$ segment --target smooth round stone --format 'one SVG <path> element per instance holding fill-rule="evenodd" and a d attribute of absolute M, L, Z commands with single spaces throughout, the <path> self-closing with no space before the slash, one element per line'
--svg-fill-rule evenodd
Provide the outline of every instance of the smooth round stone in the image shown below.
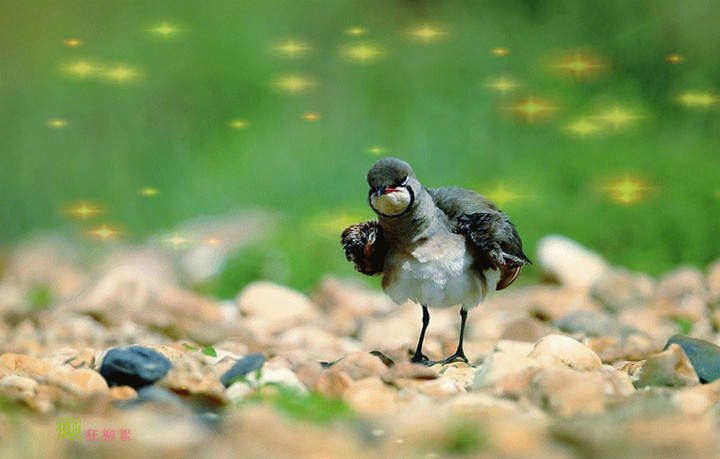
<path fill-rule="evenodd" d="M 598 355 L 586 346 L 579 342 L 571 338 L 561 335 L 548 335 L 538 341 L 528 356 L 535 359 L 543 366 L 559 364 L 580 370 L 597 370 L 603 365 Z"/>
<path fill-rule="evenodd" d="M 152 384 L 166 375 L 172 366 L 169 360 L 158 352 L 151 349 L 139 346 L 130 346 L 123 348 L 116 348 L 108 350 L 100 368 L 100 373 L 106 380 L 109 386 L 120 386 L 125 385 L 137 389 Z"/>
<path fill-rule="evenodd" d="M 701 382 L 705 383 L 714 381 L 720 378 L 720 347 L 706 341 L 678 334 L 671 337 L 668 341 L 664 349 L 668 349 L 672 343 L 680 346 L 692 364 Z"/>
<path fill-rule="evenodd" d="M 265 361 L 265 357 L 261 354 L 258 353 L 249 355 L 238 360 L 220 379 L 221 383 L 226 387 L 229 387 L 236 379 L 244 377 L 251 372 L 261 367 Z"/>

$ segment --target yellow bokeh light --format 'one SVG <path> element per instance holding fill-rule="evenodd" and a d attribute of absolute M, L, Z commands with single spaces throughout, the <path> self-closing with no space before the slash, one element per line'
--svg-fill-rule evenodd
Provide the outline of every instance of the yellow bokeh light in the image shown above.
<path fill-rule="evenodd" d="M 620 130 L 633 123 L 641 117 L 619 106 L 615 106 L 612 108 L 608 109 L 593 117 L 595 119 L 603 123 L 611 126 L 615 130 Z"/>
<path fill-rule="evenodd" d="M 514 90 L 520 86 L 520 85 L 513 80 L 507 77 L 503 76 L 493 80 L 489 81 L 485 86 L 491 89 L 496 92 L 503 94 L 510 92 Z"/>
<path fill-rule="evenodd" d="M 321 117 L 321 115 L 317 113 L 313 112 L 308 112 L 301 115 L 301 119 L 305 121 L 312 122 L 319 120 Z"/>
<path fill-rule="evenodd" d="M 547 101 L 536 97 L 531 96 L 518 102 L 511 106 L 506 107 L 506 109 L 512 111 L 513 114 L 530 122 L 533 122 L 541 118 L 544 118 L 548 116 L 554 111 L 559 109 L 559 107 L 552 105 Z"/>
<path fill-rule="evenodd" d="M 228 123 L 231 128 L 238 129 L 238 130 L 247 128 L 250 124 L 248 122 L 242 119 L 234 119 L 236 120 L 232 120 Z"/>
<path fill-rule="evenodd" d="M 508 48 L 501 47 L 497 47 L 490 50 L 490 53 L 496 56 L 501 56 L 499 57 L 505 56 L 511 52 Z"/>
<path fill-rule="evenodd" d="M 176 234 L 171 237 L 164 240 L 164 242 L 171 244 L 176 248 L 190 241 L 189 240 L 189 239 L 184 238 L 177 234 Z"/>
<path fill-rule="evenodd" d="M 525 198 L 527 198 L 527 195 L 521 194 L 501 183 L 495 188 L 483 194 L 485 197 L 500 207 L 504 206 L 510 202 Z"/>
<path fill-rule="evenodd" d="M 297 39 L 289 39 L 273 46 L 272 49 L 276 52 L 290 58 L 298 58 L 308 54 L 313 49 L 307 42 Z"/>
<path fill-rule="evenodd" d="M 369 64 L 378 61 L 386 55 L 386 52 L 382 46 L 373 43 L 361 42 L 359 43 L 353 43 L 345 45 L 340 49 L 340 56 L 347 61 L 360 64 Z"/>
<path fill-rule="evenodd" d="M 85 202 L 81 202 L 65 209 L 65 212 L 71 216 L 86 219 L 95 215 L 102 211 L 99 206 Z"/>
<path fill-rule="evenodd" d="M 68 120 L 57 118 L 47 121 L 46 124 L 48 126 L 56 129 L 60 129 L 65 127 L 69 124 Z"/>
<path fill-rule="evenodd" d="M 368 148 L 368 152 L 374 155 L 378 155 L 382 154 L 386 152 L 385 148 L 381 146 L 376 145 Z"/>
<path fill-rule="evenodd" d="M 86 233 L 91 236 L 104 241 L 118 237 L 121 233 L 117 230 L 109 227 L 106 225 L 102 226 L 94 229 Z"/>
<path fill-rule="evenodd" d="M 600 188 L 608 193 L 610 199 L 614 202 L 621 204 L 628 205 L 636 203 L 647 197 L 648 192 L 653 191 L 655 187 L 650 186 L 644 181 L 639 178 L 626 175 L 621 179 L 616 180 Z"/>
<path fill-rule="evenodd" d="M 587 118 L 582 118 L 571 123 L 566 126 L 566 128 L 571 134 L 582 137 L 597 133 L 601 130 L 601 125 Z"/>
<path fill-rule="evenodd" d="M 139 190 L 138 193 L 144 196 L 148 197 L 152 197 L 156 196 L 161 192 L 156 188 L 150 187 L 146 187 Z"/>
<path fill-rule="evenodd" d="M 427 43 L 433 42 L 438 40 L 442 38 L 446 35 L 446 31 L 436 26 L 426 24 L 410 29 L 408 33 L 413 39 Z"/>
<path fill-rule="evenodd" d="M 307 93 L 313 90 L 317 85 L 314 79 L 308 76 L 293 73 L 280 76 L 273 80 L 273 86 L 281 92 L 292 95 L 298 95 Z"/>
<path fill-rule="evenodd" d="M 63 66 L 63 71 L 70 76 L 81 79 L 86 78 L 97 75 L 101 71 L 101 67 L 97 64 L 90 61 L 84 59 L 80 59 L 71 62 Z"/>
<path fill-rule="evenodd" d="M 82 40 L 75 38 L 69 38 L 63 41 L 63 45 L 69 47 L 73 48 L 82 46 L 84 44 Z"/>
<path fill-rule="evenodd" d="M 671 54 L 667 56 L 666 57 L 666 61 L 671 63 L 676 64 L 680 63 L 684 61 L 684 57 L 678 54 Z"/>
<path fill-rule="evenodd" d="M 346 34 L 353 36 L 360 36 L 364 35 L 368 32 L 365 28 L 357 26 L 353 26 L 345 30 Z"/>
<path fill-rule="evenodd" d="M 576 52 L 569 56 L 560 57 L 550 66 L 564 73 L 572 76 L 576 78 L 585 78 L 598 75 L 605 67 L 599 56 Z"/>
<path fill-rule="evenodd" d="M 161 36 L 166 39 L 170 37 L 183 31 L 182 29 L 178 28 L 167 23 L 164 23 L 160 25 L 153 28 L 148 29 L 148 31 L 156 34 Z"/>
<path fill-rule="evenodd" d="M 137 68 L 125 65 L 119 64 L 105 70 L 103 73 L 103 76 L 115 83 L 122 84 L 128 83 L 139 79 L 141 74 Z"/>
<path fill-rule="evenodd" d="M 677 100 L 680 104 L 691 107 L 707 109 L 720 102 L 720 99 L 714 94 L 708 91 L 688 91 L 678 96 Z"/>
<path fill-rule="evenodd" d="M 207 245 L 216 246 L 222 244 L 222 240 L 216 237 L 209 237 L 205 239 L 204 242 Z"/>

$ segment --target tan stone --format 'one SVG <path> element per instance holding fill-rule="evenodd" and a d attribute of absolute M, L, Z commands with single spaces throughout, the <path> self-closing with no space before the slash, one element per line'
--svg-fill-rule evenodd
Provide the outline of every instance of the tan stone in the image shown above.
<path fill-rule="evenodd" d="M 658 354 L 650 356 L 636 373 L 633 378 L 633 384 L 639 388 L 649 386 L 666 386 L 677 387 L 690 386 L 699 384 L 699 379 L 691 363 L 679 345 L 672 343 L 668 349 Z"/>
<path fill-rule="evenodd" d="M 542 366 L 555 365 L 565 365 L 572 368 L 580 370 L 596 370 L 602 366 L 602 362 L 597 354 L 581 343 L 571 338 L 561 335 L 549 335 L 539 340 L 533 349 L 527 356 L 536 359 Z"/>
<path fill-rule="evenodd" d="M 355 381 L 343 394 L 343 398 L 353 409 L 362 414 L 373 415 L 393 414 L 397 409 L 397 391 L 383 382 L 379 377 L 374 376 L 359 381 Z"/>
<path fill-rule="evenodd" d="M 603 276 L 610 268 L 607 262 L 598 254 L 582 246 L 578 243 L 566 237 L 557 235 L 549 235 L 542 238 L 537 244 L 537 262 L 545 276 L 557 280 L 562 286 L 589 288 Z"/>
<path fill-rule="evenodd" d="M 324 371 L 314 382 L 313 389 L 320 394 L 326 397 L 333 398 L 339 398 L 353 383 L 353 379 L 345 372 L 332 368 L 331 368 Z"/>
<path fill-rule="evenodd" d="M 42 377 L 47 375 L 50 369 L 50 365 L 46 362 L 37 358 L 22 354 L 7 353 L 0 355 L 0 376 L 6 374 L 15 374 L 23 376 L 36 377 Z"/>
<path fill-rule="evenodd" d="M 314 319 L 318 314 L 314 306 L 308 297 L 301 293 L 280 285 L 264 281 L 250 284 L 238 294 L 236 301 L 241 313 L 247 317 L 248 324 L 262 334 L 273 334 L 297 324 Z"/>
<path fill-rule="evenodd" d="M 378 357 L 366 352 L 356 352 L 348 355 L 337 362 L 332 367 L 338 370 L 344 372 L 354 380 L 364 379 L 371 376 L 381 376 L 388 368 Z"/>
<path fill-rule="evenodd" d="M 128 400 L 133 399 L 137 397 L 137 393 L 135 389 L 129 386 L 114 386 L 109 389 L 110 397 L 114 400 Z"/>

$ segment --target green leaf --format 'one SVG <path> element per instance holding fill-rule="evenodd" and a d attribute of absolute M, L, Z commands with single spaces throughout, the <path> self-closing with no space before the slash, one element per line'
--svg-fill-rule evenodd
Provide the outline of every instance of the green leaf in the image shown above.
<path fill-rule="evenodd" d="M 199 351 L 199 348 L 197 348 L 187 343 L 183 343 L 182 346 L 192 351 Z"/>
<path fill-rule="evenodd" d="M 213 357 L 217 357 L 217 355 L 216 351 L 213 347 L 209 346 L 204 348 L 199 352 L 207 356 Z"/>

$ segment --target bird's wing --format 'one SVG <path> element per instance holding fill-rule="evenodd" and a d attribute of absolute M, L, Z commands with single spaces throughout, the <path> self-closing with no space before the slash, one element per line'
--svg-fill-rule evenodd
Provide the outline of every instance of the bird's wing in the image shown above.
<path fill-rule="evenodd" d="M 481 269 L 499 269 L 501 275 L 496 288 L 500 290 L 511 284 L 518 275 L 525 264 L 530 263 L 522 248 L 522 242 L 515 227 L 505 214 L 492 203 L 476 192 L 455 187 L 449 187 L 428 190 L 437 205 L 447 216 L 454 232 L 464 235 L 475 254 Z"/>
<path fill-rule="evenodd" d="M 354 263 L 356 270 L 363 274 L 370 275 L 374 275 L 382 273 L 384 266 L 385 259 L 389 247 L 385 239 L 383 231 L 378 221 L 374 220 L 364 222 L 353 225 L 344 230 L 341 236 L 341 240 L 347 260 Z"/>

